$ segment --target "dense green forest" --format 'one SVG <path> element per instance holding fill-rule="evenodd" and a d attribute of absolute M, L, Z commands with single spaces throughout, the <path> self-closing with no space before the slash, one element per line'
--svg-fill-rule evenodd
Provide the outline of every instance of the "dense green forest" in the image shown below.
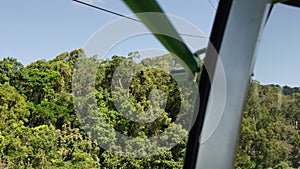
<path fill-rule="evenodd" d="M 0 109 L 1 113 L 0 124 L 0 168 L 7 169 L 13 168 L 17 169 L 24 168 L 76 168 L 80 169 L 95 168 L 109 169 L 146 168 L 182 168 L 185 152 L 187 137 L 181 140 L 175 147 L 155 156 L 143 158 L 132 158 L 116 155 L 99 146 L 82 127 L 78 115 L 74 106 L 72 88 L 72 79 L 77 60 L 85 56 L 82 49 L 63 53 L 49 61 L 40 60 L 25 66 L 12 57 L 5 58 L 0 61 Z M 282 87 L 275 85 L 261 85 L 256 81 L 252 81 L 250 85 L 242 122 L 240 139 L 237 151 L 235 168 L 244 169 L 285 169 L 300 168 L 300 125 L 300 88 Z M 113 73 L 117 67 L 126 57 L 114 56 L 109 60 L 98 61 L 99 67 L 97 73 L 95 88 L 95 94 L 100 112 L 94 112 L 91 117 L 96 117 L 98 113 L 105 117 L 106 121 L 118 131 L 124 135 L 143 138 L 156 135 L 164 131 L 166 127 L 173 125 L 175 129 L 186 136 L 188 132 L 179 125 L 173 123 L 178 117 L 180 94 L 176 85 L 171 76 L 158 69 L 145 69 L 134 77 L 130 85 L 130 98 L 135 106 L 139 109 L 144 110 L 150 106 L 147 97 L 152 89 L 160 89 L 167 93 L 167 103 L 164 110 L 158 109 L 154 111 L 160 112 L 160 118 L 150 123 L 142 124 L 133 122 L 121 116 L 112 103 L 111 86 Z M 110 133 L 99 123 L 100 127 L 95 127 L 92 132 L 100 132 L 108 139 L 107 144 L 111 144 L 110 149 L 119 149 L 117 145 L 109 142 L 115 138 L 115 133 Z M 129 143 L 128 149 L 132 146 L 146 146 L 142 143 Z M 93 119 L 84 118 L 87 121 Z M 119 95 L 121 101 L 123 96 Z M 143 62 L 147 64 L 147 60 Z"/>

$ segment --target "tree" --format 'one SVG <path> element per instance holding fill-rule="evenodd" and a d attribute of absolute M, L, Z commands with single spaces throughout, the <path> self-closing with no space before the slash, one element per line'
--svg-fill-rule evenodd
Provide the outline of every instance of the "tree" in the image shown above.
<path fill-rule="evenodd" d="M 0 61 L 0 83 L 2 84 L 6 82 L 9 82 L 10 85 L 18 88 L 22 85 L 20 85 L 24 79 L 21 69 L 22 70 L 24 66 L 14 58 L 10 57 L 7 57 Z"/>
<path fill-rule="evenodd" d="M 27 104 L 24 97 L 18 93 L 16 89 L 14 87 L 10 86 L 8 82 L 7 82 L 3 84 L 0 84 L 0 110 L 1 114 L 0 121 L 0 131 L 3 132 L 9 132 L 9 128 L 6 126 L 10 126 L 22 124 L 28 122 L 28 118 L 30 114 L 30 113 L 27 108 Z"/>

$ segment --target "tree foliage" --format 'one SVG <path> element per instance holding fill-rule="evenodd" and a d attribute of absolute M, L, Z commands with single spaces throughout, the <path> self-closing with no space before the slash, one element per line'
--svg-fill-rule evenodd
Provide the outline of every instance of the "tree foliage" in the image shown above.
<path fill-rule="evenodd" d="M 192 111 L 192 105 L 182 100 L 178 85 L 170 75 L 157 67 L 151 68 L 146 66 L 153 64 L 168 68 L 166 60 L 160 58 L 143 60 L 141 63 L 144 67 L 136 74 L 130 71 L 123 71 L 123 78 L 113 77 L 117 68 L 126 58 L 122 56 L 114 56 L 109 60 L 97 60 L 93 57 L 85 63 L 89 65 L 91 60 L 98 65 L 96 72 L 95 90 L 88 94 L 85 100 L 73 100 L 73 96 L 89 91 L 88 76 L 82 76 L 81 82 L 86 85 L 84 90 L 78 89 L 76 85 L 72 86 L 73 76 L 91 73 L 92 69 L 86 69 L 86 72 L 77 72 L 73 69 L 78 67 L 77 60 L 86 57 L 83 50 L 79 49 L 71 52 L 66 52 L 49 61 L 40 60 L 24 66 L 14 58 L 5 58 L 0 61 L 0 147 L 0 168 L 101 168 L 105 169 L 122 168 L 182 168 L 185 152 L 187 137 L 179 140 L 176 146 L 158 155 L 142 158 L 135 158 L 125 157 L 114 154 L 100 146 L 98 142 L 90 136 L 94 133 L 98 133 L 97 137 L 112 150 L 117 150 L 121 147 L 116 143 L 123 140 L 117 140 L 115 132 L 111 132 L 110 127 L 124 135 L 130 137 L 141 138 L 154 137 L 165 131 L 168 127 L 173 126 L 172 130 L 186 136 L 187 132 L 181 125 L 173 123 L 178 118 L 181 105 Z M 249 92 L 242 122 L 240 138 L 236 158 L 235 168 L 259 169 L 270 168 L 276 169 L 283 168 L 300 168 L 300 138 L 299 134 L 300 108 L 300 95 L 299 88 L 292 88 L 287 86 L 281 87 L 277 85 L 262 85 L 256 81 L 252 81 L 249 88 Z M 126 110 L 127 115 L 132 116 L 137 110 L 143 113 L 137 115 L 142 119 L 148 115 L 154 118 L 159 113 L 159 118 L 150 122 L 142 123 L 137 123 L 123 116 L 113 102 L 112 87 L 122 92 L 115 93 L 122 108 Z M 74 107 L 74 102 L 88 102 L 93 96 L 97 99 L 97 110 L 91 111 L 85 115 L 79 114 Z M 164 92 L 166 99 L 165 107 L 156 107 L 147 115 L 147 111 L 151 105 L 163 105 L 160 100 L 149 101 L 149 97 L 159 93 L 152 93 L 153 89 Z M 131 151 L 138 146 L 142 150 L 134 153 L 144 153 L 142 149 L 148 145 L 143 142 L 135 142 L 127 141 L 125 149 Z M 137 52 L 131 52 L 127 58 L 131 63 L 140 56 Z M 88 130 L 81 124 L 98 124 Z M 175 134 L 164 139 L 170 139 L 180 137 Z M 105 123 L 96 119 L 104 116 Z M 188 90 L 182 90 L 187 94 L 194 95 Z M 128 85 L 128 91 L 121 88 Z M 182 121 L 182 124 L 188 124 L 188 121 Z M 128 97 L 131 103 L 125 102 Z"/>

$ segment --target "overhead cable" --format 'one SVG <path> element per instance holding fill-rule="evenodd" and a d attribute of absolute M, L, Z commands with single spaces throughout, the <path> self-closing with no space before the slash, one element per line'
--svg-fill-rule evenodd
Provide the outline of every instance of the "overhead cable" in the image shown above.
<path fill-rule="evenodd" d="M 143 22 L 139 20 L 125 15 L 123 14 L 117 13 L 119 12 L 115 12 L 111 10 L 110 10 L 100 7 L 94 5 L 81 1 L 77 0 L 73 0 L 73 1 L 81 4 L 84 5 L 100 10 L 111 14 L 116 15 L 120 17 L 121 17 L 134 21 L 142 23 Z M 209 38 L 204 36 L 193 35 L 185 33 L 179 33 L 180 35 L 188 37 L 201 38 Z"/>

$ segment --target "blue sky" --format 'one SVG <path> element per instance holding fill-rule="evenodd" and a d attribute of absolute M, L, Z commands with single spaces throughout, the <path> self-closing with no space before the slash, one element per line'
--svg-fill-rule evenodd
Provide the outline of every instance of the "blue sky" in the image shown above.
<path fill-rule="evenodd" d="M 70 51 L 74 49 L 82 48 L 91 35 L 106 24 L 116 19 L 119 19 L 119 17 L 83 6 L 75 3 L 70 0 L 3 0 L 0 7 L 0 58 L 11 56 L 16 58 L 25 65 L 31 62 L 41 59 L 52 59 L 59 54 L 66 51 Z M 254 72 L 255 76 L 262 84 L 272 83 L 284 85 L 300 86 L 300 80 L 299 76 L 300 70 L 300 24 L 299 20 L 300 16 L 300 9 L 289 7 L 282 5 L 277 5 L 275 8 L 265 29 Z M 209 36 L 215 13 L 215 9 L 211 6 L 216 6 L 218 0 L 211 0 L 212 4 L 207 0 L 191 0 L 187 1 L 179 0 L 157 0 L 167 13 L 181 17 L 194 24 L 201 30 L 205 36 Z M 121 0 L 88 0 L 88 1 L 105 8 L 125 14 L 131 14 L 131 11 L 123 4 Z M 116 47 L 115 54 L 124 55 L 135 47 L 133 42 L 128 42 Z M 154 44 L 147 47 L 160 47 L 159 43 L 153 39 L 148 38 L 152 43 L 147 43 L 147 45 Z"/>
<path fill-rule="evenodd" d="M 255 78 L 265 84 L 274 83 L 284 85 L 286 84 L 291 86 L 298 87 L 300 86 L 300 22 L 300 8 L 297 8 L 284 5 L 275 6 L 268 22 L 264 31 L 261 44 L 257 58 L 254 74 L 255 74 Z"/>

